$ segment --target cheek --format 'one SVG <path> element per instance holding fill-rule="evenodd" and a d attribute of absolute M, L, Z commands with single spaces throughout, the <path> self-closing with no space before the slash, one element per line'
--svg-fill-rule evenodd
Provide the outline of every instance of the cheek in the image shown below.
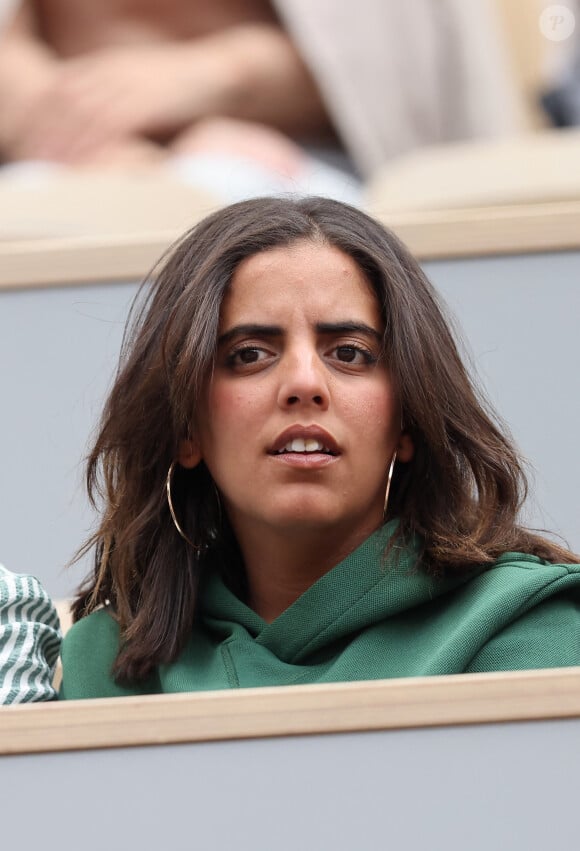
<path fill-rule="evenodd" d="M 250 429 L 255 430 L 260 410 L 260 396 L 249 387 L 240 388 L 239 383 L 216 382 L 210 389 L 206 397 L 205 414 L 201 417 L 200 430 L 202 444 L 213 452 L 227 451 L 230 446 L 235 451 L 239 452 L 239 443 L 246 439 Z"/>
<path fill-rule="evenodd" d="M 209 402 L 209 409 L 215 422 L 236 422 L 247 419 L 261 407 L 261 394 L 251 387 L 240 388 L 239 384 L 235 385 L 231 383 L 217 387 L 210 397 Z"/>
<path fill-rule="evenodd" d="M 386 388 L 381 384 L 377 385 L 371 384 L 366 388 L 364 393 L 358 394 L 356 398 L 345 400 L 344 405 L 345 413 L 349 418 L 368 438 L 373 437 L 375 443 L 389 443 L 399 432 L 399 408 L 395 394 L 391 388 Z"/>

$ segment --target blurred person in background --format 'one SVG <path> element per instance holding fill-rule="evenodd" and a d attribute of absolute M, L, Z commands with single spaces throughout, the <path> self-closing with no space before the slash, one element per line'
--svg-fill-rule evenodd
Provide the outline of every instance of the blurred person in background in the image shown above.
<path fill-rule="evenodd" d="M 211 4 L 173 0 L 168 2 L 117 0 L 96 4 L 75 0 L 23 0 L 6 26 L 0 58 L 0 149 L 5 160 L 39 159 L 71 164 L 156 161 L 168 147 L 175 151 L 196 150 L 199 137 L 221 133 L 226 140 L 231 126 L 224 120 L 212 130 L 203 120 L 213 117 L 236 119 L 235 128 L 242 149 L 250 143 L 266 161 L 271 156 L 289 164 L 299 153 L 285 136 L 316 138 L 330 135 L 331 126 L 314 81 L 265 0 L 223 0 Z"/>
<path fill-rule="evenodd" d="M 383 161 L 414 147 L 456 139 L 503 135 L 519 129 L 517 99 L 490 0 L 361 0 L 354 6 L 341 0 L 217 0 L 210 4 L 196 0 L 105 0 L 97 4 L 81 0 L 21 0 L 6 18 L 0 38 L 0 161 L 46 160 L 69 165 L 118 165 L 161 162 L 169 157 L 201 159 L 200 179 L 209 163 L 204 157 L 233 157 L 297 182 L 313 162 L 328 159 L 328 150 L 346 171 L 365 180 Z"/>
<path fill-rule="evenodd" d="M 57 611 L 39 581 L 34 576 L 11 573 L 0 563 L 0 705 L 50 700 L 57 698 L 53 682 L 61 641 L 61 631 Z"/>

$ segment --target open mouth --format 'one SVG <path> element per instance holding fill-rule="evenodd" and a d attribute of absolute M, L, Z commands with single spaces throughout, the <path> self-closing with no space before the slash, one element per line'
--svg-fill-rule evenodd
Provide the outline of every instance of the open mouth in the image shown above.
<path fill-rule="evenodd" d="M 280 455 L 293 453 L 304 454 L 323 454 L 333 456 L 338 455 L 318 440 L 314 439 L 307 439 L 295 438 L 287 443 L 285 446 L 278 450 L 273 451 L 271 454 L 276 455 Z"/>

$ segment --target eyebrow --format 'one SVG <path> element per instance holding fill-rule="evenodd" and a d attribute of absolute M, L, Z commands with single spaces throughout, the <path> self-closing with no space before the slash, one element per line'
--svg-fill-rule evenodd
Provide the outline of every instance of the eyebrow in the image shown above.
<path fill-rule="evenodd" d="M 379 331 L 363 322 L 346 321 L 335 323 L 317 323 L 316 327 L 317 333 L 330 335 L 335 334 L 361 333 L 376 340 L 378 342 L 382 344 L 383 336 Z"/>
<path fill-rule="evenodd" d="M 354 333 L 361 333 L 381 343 L 383 339 L 382 334 L 372 327 L 365 323 L 347 320 L 334 323 L 325 322 L 316 324 L 315 329 L 318 334 L 325 335 L 336 335 Z M 250 336 L 275 338 L 283 336 L 285 332 L 281 326 L 256 324 L 242 324 L 233 327 L 218 337 L 218 346 L 222 346 L 238 336 Z"/>

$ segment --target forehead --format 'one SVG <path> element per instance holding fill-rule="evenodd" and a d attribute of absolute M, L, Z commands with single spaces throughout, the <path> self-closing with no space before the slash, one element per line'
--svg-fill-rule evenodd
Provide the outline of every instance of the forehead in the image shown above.
<path fill-rule="evenodd" d="M 381 325 L 380 309 L 371 284 L 353 259 L 336 247 L 321 243 L 303 240 L 287 246 L 270 249 L 247 258 L 237 267 L 222 305 L 220 325 L 222 329 L 237 323 L 275 321 L 280 324 L 298 313 L 316 320 L 331 321 L 335 319 L 360 319 L 377 327 Z"/>

